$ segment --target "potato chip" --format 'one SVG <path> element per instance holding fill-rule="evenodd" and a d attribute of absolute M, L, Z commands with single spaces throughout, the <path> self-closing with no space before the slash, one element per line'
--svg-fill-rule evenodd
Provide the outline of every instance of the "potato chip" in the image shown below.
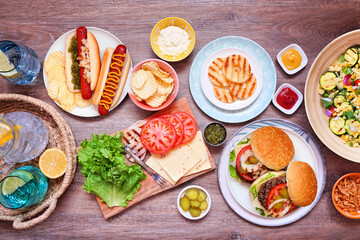
<path fill-rule="evenodd" d="M 81 92 L 77 92 L 79 93 L 75 93 L 75 100 L 76 106 L 81 107 L 79 108 L 83 108 L 91 105 L 92 103 L 91 99 L 86 100 L 82 98 L 82 96 Z"/>
<path fill-rule="evenodd" d="M 141 69 L 134 73 L 134 74 L 131 80 L 131 87 L 137 89 L 141 89 L 144 85 L 147 79 L 147 71 Z M 151 74 L 150 71 L 149 73 Z"/>
<path fill-rule="evenodd" d="M 156 62 L 151 61 L 146 63 L 145 62 L 142 66 L 142 69 L 150 71 L 154 76 L 156 78 L 163 81 L 168 83 L 172 83 L 173 81 L 172 76 L 171 78 L 170 74 L 165 71 L 162 70 Z"/>
<path fill-rule="evenodd" d="M 49 82 L 51 82 L 54 78 L 59 77 L 57 76 L 64 77 L 66 79 L 65 75 L 65 71 L 64 67 L 63 67 L 59 65 L 55 65 L 49 70 L 48 75 Z"/>
<path fill-rule="evenodd" d="M 60 51 L 56 51 L 52 53 L 51 53 L 47 59 L 45 60 L 44 64 L 44 68 L 45 72 L 49 72 L 50 69 L 57 65 L 64 67 L 65 67 L 65 58 L 64 54 Z"/>
<path fill-rule="evenodd" d="M 169 83 L 171 84 L 162 81 L 156 80 L 157 86 L 157 92 L 158 94 L 168 96 L 172 91 L 174 87 L 174 84 L 173 83 Z"/>
<path fill-rule="evenodd" d="M 59 102 L 58 97 L 60 86 L 58 83 L 53 81 L 54 82 L 50 82 L 47 89 L 48 94 L 53 100 Z"/>
<path fill-rule="evenodd" d="M 60 87 L 58 98 L 61 108 L 69 112 L 71 112 L 74 107 L 76 106 L 74 94 L 69 91 L 67 86 L 66 84 L 62 84 Z"/>
<path fill-rule="evenodd" d="M 147 79 L 144 85 L 141 89 L 132 88 L 133 91 L 135 95 L 139 97 L 140 99 L 144 100 L 148 98 L 154 94 L 157 90 L 157 86 L 156 81 L 154 76 L 149 72 L 149 74 L 146 74 Z"/>
<path fill-rule="evenodd" d="M 152 107 L 158 107 L 164 103 L 166 101 L 167 97 L 168 96 L 157 94 L 159 93 L 156 93 L 152 95 L 152 96 L 145 100 L 148 105 Z"/>

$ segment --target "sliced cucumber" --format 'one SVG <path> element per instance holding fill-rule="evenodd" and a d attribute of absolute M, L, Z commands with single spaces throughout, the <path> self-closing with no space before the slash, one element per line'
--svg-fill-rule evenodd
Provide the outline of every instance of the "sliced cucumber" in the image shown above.
<path fill-rule="evenodd" d="M 331 90 L 335 88 L 336 86 L 337 81 L 335 80 L 337 76 L 334 72 L 328 71 L 324 73 L 323 73 L 321 77 L 320 78 L 320 85 L 323 89 L 327 90 Z"/>
<path fill-rule="evenodd" d="M 339 107 L 341 103 L 345 102 L 346 101 L 346 97 L 344 95 L 340 94 L 336 95 L 333 101 L 335 106 L 335 107 Z"/>
<path fill-rule="evenodd" d="M 345 51 L 344 56 L 344 58 L 346 62 L 350 64 L 350 67 L 352 67 L 358 62 L 359 58 L 358 52 L 357 52 L 356 48 L 349 48 Z"/>
<path fill-rule="evenodd" d="M 345 120 L 343 118 L 339 117 L 334 117 L 330 119 L 329 126 L 332 132 L 337 135 L 342 135 L 346 133 L 345 124 Z"/>
<path fill-rule="evenodd" d="M 340 112 L 345 112 L 349 111 L 353 112 L 353 108 L 349 102 L 342 102 L 338 108 Z"/>
<path fill-rule="evenodd" d="M 358 131 L 359 128 L 360 130 L 360 123 L 354 119 L 351 119 L 347 120 L 345 124 L 346 126 L 346 130 L 348 134 L 352 136 L 356 133 L 360 133 Z"/>

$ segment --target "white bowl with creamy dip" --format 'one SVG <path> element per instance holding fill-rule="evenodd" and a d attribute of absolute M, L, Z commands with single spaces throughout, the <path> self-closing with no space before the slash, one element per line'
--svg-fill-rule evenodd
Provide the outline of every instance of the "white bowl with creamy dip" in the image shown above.
<path fill-rule="evenodd" d="M 150 40 L 152 48 L 156 55 L 162 59 L 166 61 L 174 62 L 179 61 L 187 57 L 191 53 L 194 48 L 195 44 L 195 34 L 190 24 L 183 19 L 175 17 L 171 17 L 160 20 L 154 27 L 151 34 Z"/>

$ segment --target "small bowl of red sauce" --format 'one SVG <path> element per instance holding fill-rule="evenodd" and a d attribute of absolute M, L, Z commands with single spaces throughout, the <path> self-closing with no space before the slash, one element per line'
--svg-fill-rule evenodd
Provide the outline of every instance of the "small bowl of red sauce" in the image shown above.
<path fill-rule="evenodd" d="M 274 95 L 272 99 L 273 104 L 281 111 L 284 113 L 289 115 L 294 113 L 299 107 L 300 106 L 302 101 L 303 101 L 303 96 L 301 92 L 293 86 L 287 83 L 283 83 L 278 89 Z"/>

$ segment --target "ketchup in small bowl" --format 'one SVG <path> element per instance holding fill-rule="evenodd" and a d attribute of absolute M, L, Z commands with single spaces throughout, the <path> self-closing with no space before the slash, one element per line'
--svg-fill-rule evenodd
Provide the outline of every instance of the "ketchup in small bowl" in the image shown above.
<path fill-rule="evenodd" d="M 298 96 L 291 88 L 287 87 L 284 87 L 279 93 L 276 98 L 276 102 L 282 107 L 288 110 L 290 110 L 296 103 L 299 97 Z"/>
<path fill-rule="evenodd" d="M 273 103 L 278 109 L 287 114 L 291 114 L 295 112 L 296 110 L 300 105 L 303 99 L 303 94 L 302 96 L 301 92 L 291 85 L 287 83 L 286 83 L 282 85 L 281 85 L 273 97 L 272 101 Z"/>

